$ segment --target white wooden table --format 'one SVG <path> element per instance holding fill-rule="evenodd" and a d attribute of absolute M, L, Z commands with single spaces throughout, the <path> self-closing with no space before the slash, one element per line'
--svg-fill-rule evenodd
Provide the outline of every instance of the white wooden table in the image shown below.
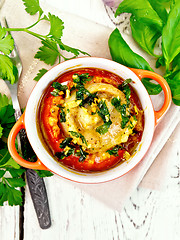
<path fill-rule="evenodd" d="M 17 240 L 21 239 L 28 240 L 47 240 L 51 239 L 56 240 L 120 240 L 132 240 L 136 239 L 141 240 L 147 239 L 160 240 L 180 240 L 180 158 L 179 154 L 180 146 L 180 123 L 172 134 L 162 151 L 170 152 L 171 159 L 169 162 L 169 169 L 167 178 L 165 179 L 164 188 L 157 191 L 149 189 L 137 188 L 130 198 L 125 204 L 124 210 L 120 213 L 112 210 L 90 196 L 86 194 L 69 183 L 63 183 L 57 185 L 58 177 L 54 176 L 45 180 L 47 188 L 48 196 L 52 196 L 50 203 L 50 208 L 52 220 L 52 227 L 46 230 L 40 229 L 37 220 L 28 188 L 25 189 L 25 198 L 24 213 L 23 228 L 19 228 L 19 207 L 13 207 L 5 206 L 0 208 L 0 240 Z M 111 27 L 113 24 L 109 19 L 106 8 L 102 4 L 101 0 L 42 0 L 63 10 L 71 12 L 93 20 Z M 102 8 L 98 16 L 93 9 Z"/>

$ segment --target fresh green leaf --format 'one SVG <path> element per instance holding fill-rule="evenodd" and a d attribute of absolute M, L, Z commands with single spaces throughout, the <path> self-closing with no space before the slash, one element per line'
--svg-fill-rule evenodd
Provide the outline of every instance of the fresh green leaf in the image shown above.
<path fill-rule="evenodd" d="M 6 163 L 3 167 L 6 166 L 11 166 L 11 167 L 16 169 L 20 169 L 20 165 L 11 157 Z"/>
<path fill-rule="evenodd" d="M 163 29 L 162 34 L 162 50 L 164 58 L 165 58 L 166 68 L 167 72 L 169 70 L 169 66 L 170 64 L 173 60 L 180 52 L 180 9 L 180 1 L 177 1 L 174 5 L 172 9 L 170 11 L 167 22 Z"/>
<path fill-rule="evenodd" d="M 24 6 L 27 8 L 25 8 L 26 12 L 30 14 L 31 15 L 35 15 L 38 11 L 41 16 L 43 12 L 43 11 L 40 6 L 39 4 L 39 0 L 21 0 L 24 2 Z"/>
<path fill-rule="evenodd" d="M 91 56 L 86 52 L 82 51 L 79 49 L 73 48 L 62 43 L 61 40 L 57 40 L 58 43 L 60 48 L 61 49 L 68 52 L 72 53 L 74 56 L 75 57 L 79 56 L 80 52 L 81 53 L 84 55 L 86 55 Z"/>
<path fill-rule="evenodd" d="M 0 122 L 1 126 L 3 129 L 3 136 L 7 138 L 10 131 L 15 122 L 14 111 L 12 104 L 6 96 L 4 94 L 3 97 L 0 93 Z"/>
<path fill-rule="evenodd" d="M 7 180 L 2 180 L 4 181 L 0 182 L 0 206 L 3 206 L 3 203 L 6 201 L 8 201 L 8 203 L 10 206 L 17 205 L 22 205 L 22 196 L 21 198 L 22 193 L 18 190 L 11 186 L 5 181 Z"/>
<path fill-rule="evenodd" d="M 161 35 L 161 31 L 148 25 L 147 25 L 140 21 L 135 19 L 136 18 L 132 15 L 130 19 L 131 28 L 132 32 L 132 35 L 135 40 L 140 46 L 143 50 L 144 50 L 149 54 L 153 56 L 157 56 L 158 55 L 154 54 L 154 48 L 156 43 L 158 39 Z"/>
<path fill-rule="evenodd" d="M 111 155 L 118 156 L 118 151 L 123 148 L 121 147 L 123 146 L 117 145 L 115 147 L 106 151 L 107 152 Z"/>
<path fill-rule="evenodd" d="M 180 52 L 174 59 L 172 63 L 173 71 L 180 70 Z"/>
<path fill-rule="evenodd" d="M 153 71 L 149 64 L 144 58 L 137 54 L 133 52 L 124 40 L 121 35 L 118 29 L 116 28 L 111 34 L 108 42 L 110 50 L 111 55 L 113 60 L 128 67 L 141 69 Z"/>
<path fill-rule="evenodd" d="M 10 206 L 17 205 L 22 205 L 22 193 L 20 192 L 21 191 L 14 188 L 7 185 L 6 184 L 6 188 L 7 196 L 8 203 Z"/>
<path fill-rule="evenodd" d="M 167 8 L 171 7 L 170 6 L 170 2 L 172 1 L 167 0 L 169 1 L 164 0 L 166 1 L 162 0 L 148 0 L 153 8 L 162 20 L 165 24 L 166 23 L 168 16 Z"/>
<path fill-rule="evenodd" d="M 17 80 L 17 71 L 18 73 L 16 66 L 14 66 L 12 61 L 8 56 L 0 54 L 0 77 L 5 80 L 9 80 L 11 84 L 15 83 Z"/>
<path fill-rule="evenodd" d="M 165 61 L 164 56 L 161 56 L 157 59 L 156 64 L 156 68 L 159 68 L 161 66 L 165 66 Z"/>
<path fill-rule="evenodd" d="M 11 157 L 11 156 L 7 148 L 2 148 L 4 149 L 0 149 L 0 167 L 4 166 L 9 160 Z"/>
<path fill-rule="evenodd" d="M 178 69 L 179 70 L 170 73 L 165 76 L 164 77 L 169 85 L 171 89 L 172 95 L 172 99 L 174 103 L 175 104 L 179 106 L 180 106 L 180 70 Z"/>
<path fill-rule="evenodd" d="M 14 41 L 11 35 L 9 33 L 6 37 L 6 32 L 4 27 L 3 29 L 0 25 L 0 51 L 4 53 L 6 55 L 10 54 L 14 47 Z"/>
<path fill-rule="evenodd" d="M 87 142 L 85 138 L 81 133 L 72 131 L 69 131 L 71 135 L 77 138 L 79 138 L 83 141 L 81 142 L 87 145 Z"/>
<path fill-rule="evenodd" d="M 6 178 L 6 181 L 13 187 L 22 187 L 26 185 L 25 181 L 21 178 Z"/>
<path fill-rule="evenodd" d="M 6 185 L 2 182 L 0 182 L 0 206 L 3 206 L 3 203 L 8 200 L 7 196 Z"/>
<path fill-rule="evenodd" d="M 0 139 L 2 137 L 3 133 L 3 128 L 0 123 Z"/>
<path fill-rule="evenodd" d="M 0 178 L 2 178 L 6 172 L 5 170 L 0 169 Z"/>
<path fill-rule="evenodd" d="M 54 64 L 56 60 L 59 55 L 58 49 L 56 44 L 51 42 L 48 40 L 44 41 L 42 41 L 43 46 L 40 47 L 38 52 L 36 53 L 35 58 L 40 59 L 40 60 L 45 62 L 47 64 L 52 65 Z"/>
<path fill-rule="evenodd" d="M 43 178 L 44 177 L 48 177 L 53 176 L 53 173 L 49 171 L 45 170 L 35 170 L 36 172 L 39 176 L 39 177 Z"/>
<path fill-rule="evenodd" d="M 40 69 L 38 73 L 34 79 L 35 81 L 39 81 L 42 76 L 49 70 L 43 68 L 41 69 Z"/>
<path fill-rule="evenodd" d="M 16 169 L 12 167 L 8 167 L 10 168 L 6 167 L 7 171 L 9 171 L 9 172 L 13 178 L 17 178 L 22 176 L 22 175 L 25 171 L 26 170 L 21 168 L 17 169 Z"/>
<path fill-rule="evenodd" d="M 48 13 L 48 17 L 50 21 L 51 27 L 50 26 L 50 31 L 48 35 L 53 37 L 59 39 L 61 38 L 63 34 L 64 24 L 62 20 L 58 17 L 54 15 L 53 15 L 50 13 Z"/>
<path fill-rule="evenodd" d="M 147 90 L 149 95 L 155 95 L 159 94 L 162 90 L 161 86 L 158 84 L 152 83 L 150 79 L 144 78 L 141 80 Z"/>
<path fill-rule="evenodd" d="M 161 31 L 163 26 L 163 22 L 156 12 L 152 7 L 148 0 L 135 0 L 137 1 L 131 0 L 123 0 L 125 1 L 121 2 L 116 11 L 115 16 L 120 15 L 120 14 L 125 12 L 130 13 L 134 16 L 136 20 L 152 27 L 152 28 L 156 28 L 160 31 Z"/>
<path fill-rule="evenodd" d="M 0 92 L 0 109 L 4 107 L 4 106 L 11 105 L 12 105 L 12 100 L 8 98 L 5 94 L 3 96 Z"/>

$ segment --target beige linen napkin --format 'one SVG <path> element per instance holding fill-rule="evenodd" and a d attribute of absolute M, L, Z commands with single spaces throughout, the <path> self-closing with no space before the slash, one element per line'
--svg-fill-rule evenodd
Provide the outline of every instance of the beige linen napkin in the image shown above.
<path fill-rule="evenodd" d="M 153 188 L 163 182 L 167 169 L 167 164 L 169 159 L 162 159 L 167 156 L 156 157 L 159 153 L 178 123 L 180 115 L 179 108 L 172 104 L 171 108 L 163 119 L 156 128 L 152 144 L 147 154 L 141 163 L 130 172 L 124 176 L 116 180 L 106 183 L 91 185 L 72 183 L 106 204 L 112 208 L 120 211 L 122 208 L 126 199 L 131 195 L 134 190 L 138 185 L 155 159 L 156 160 L 143 181 L 146 187 Z M 65 22 L 65 26 L 63 38 L 64 43 L 73 47 L 75 47 L 87 52 L 93 56 L 104 57 L 110 59 L 110 54 L 108 48 L 108 38 L 113 29 L 111 29 L 106 27 L 67 13 L 58 12 L 51 8 L 43 5 L 43 10 L 47 10 L 57 15 Z M 25 107 L 29 96 L 36 83 L 33 79 L 36 75 L 39 69 L 43 67 L 50 68 L 50 67 L 33 58 L 40 44 L 40 43 L 37 39 L 22 32 L 14 32 L 13 36 L 17 45 L 18 46 L 23 65 L 23 71 L 22 76 L 19 82 L 19 87 L 18 96 L 20 101 L 21 107 Z M 17 0 L 6 0 L 1 13 L 6 16 L 10 27 L 30 26 L 37 17 L 28 15 L 25 11 L 22 2 Z M 38 28 L 34 28 L 35 31 L 48 32 L 49 27 L 47 23 L 43 22 Z M 162 103 L 162 96 L 156 96 L 156 102 Z M 56 177 L 57 181 L 68 181 L 61 178 Z"/>

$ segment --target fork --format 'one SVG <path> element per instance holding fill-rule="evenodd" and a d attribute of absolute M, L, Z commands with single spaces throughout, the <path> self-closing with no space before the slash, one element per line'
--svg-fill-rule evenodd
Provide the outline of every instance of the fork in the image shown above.
<path fill-rule="evenodd" d="M 51 225 L 51 221 L 48 201 L 47 194 L 44 181 L 42 177 L 41 179 L 39 176 L 34 170 L 30 169 L 26 169 L 26 177 L 30 192 L 31 196 L 40 226 L 42 229 L 46 229 L 50 227 Z M 35 155 L 35 154 L 29 142 L 24 128 L 19 132 L 19 136 L 20 140 L 18 146 L 21 150 L 22 154 L 26 159 L 27 160 L 32 161 L 32 159 Z M 16 121 L 19 119 L 22 113 L 20 107 L 17 95 L 18 91 L 18 81 L 12 85 L 8 80 L 7 82 L 7 86 L 8 86 L 10 91 L 13 104 L 13 108 L 15 109 L 15 113 L 14 113 Z M 17 68 L 18 72 L 18 79 L 20 78 L 22 71 L 22 63 L 18 52 L 17 47 L 14 40 L 14 48 L 10 54 L 9 55 L 13 63 Z M 8 28 L 9 28 L 8 24 L 6 19 L 4 17 L 4 26 Z M 10 32 L 7 33 L 11 35 L 12 36 Z"/>

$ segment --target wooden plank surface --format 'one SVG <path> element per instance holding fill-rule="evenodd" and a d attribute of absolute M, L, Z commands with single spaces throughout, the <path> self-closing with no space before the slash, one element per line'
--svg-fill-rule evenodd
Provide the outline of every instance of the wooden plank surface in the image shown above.
<path fill-rule="evenodd" d="M 26 196 L 24 216 L 24 240 L 47 240 L 51 239 L 56 240 L 110 240 L 114 239 L 117 240 L 132 240 L 136 239 L 141 240 L 147 239 L 160 240 L 180 240 L 180 229 L 179 225 L 180 219 L 180 158 L 179 154 L 180 146 L 180 123 L 163 149 L 170 157 L 168 176 L 165 180 L 164 188 L 159 191 L 155 190 L 140 188 L 136 189 L 129 200 L 126 203 L 123 211 L 119 213 L 110 209 L 95 199 L 80 190 L 69 183 L 64 181 L 56 176 L 45 179 L 49 200 L 52 219 L 52 228 L 45 230 L 40 229 L 38 223 L 30 196 L 28 188 L 25 189 Z M 19 207 L 13 207 L 5 206 L 0 208 L 0 240 L 13 240 L 19 239 Z M 40 0 L 43 2 L 47 2 L 57 7 L 62 6 L 62 10 L 71 9 L 72 13 L 76 12 L 80 6 L 86 18 L 91 18 L 89 9 L 96 7 L 102 6 L 101 0 L 50 0 Z M 99 22 L 108 22 L 106 12 L 104 9 L 104 18 L 102 15 L 96 16 Z"/>
<path fill-rule="evenodd" d="M 26 189 L 25 219 L 24 226 L 24 239 L 29 240 L 40 239 L 47 240 L 53 237 L 53 239 L 72 240 L 78 239 L 79 240 L 105 240 L 120 239 L 124 240 L 128 239 L 132 240 L 136 239 L 141 240 L 147 239 L 160 240 L 167 240 L 171 239 L 176 240 L 180 239 L 180 230 L 179 226 L 180 214 L 180 191 L 179 187 L 180 179 L 180 159 L 179 155 L 180 145 L 180 123 L 162 151 L 168 151 L 172 156 L 169 166 L 168 176 L 165 180 L 164 188 L 159 191 L 141 188 L 138 188 L 127 202 L 122 212 L 113 211 L 79 189 L 73 187 L 71 184 L 64 181 L 55 176 L 46 180 L 52 218 L 52 228 L 43 231 L 39 227 L 30 197 L 28 189 Z"/>

